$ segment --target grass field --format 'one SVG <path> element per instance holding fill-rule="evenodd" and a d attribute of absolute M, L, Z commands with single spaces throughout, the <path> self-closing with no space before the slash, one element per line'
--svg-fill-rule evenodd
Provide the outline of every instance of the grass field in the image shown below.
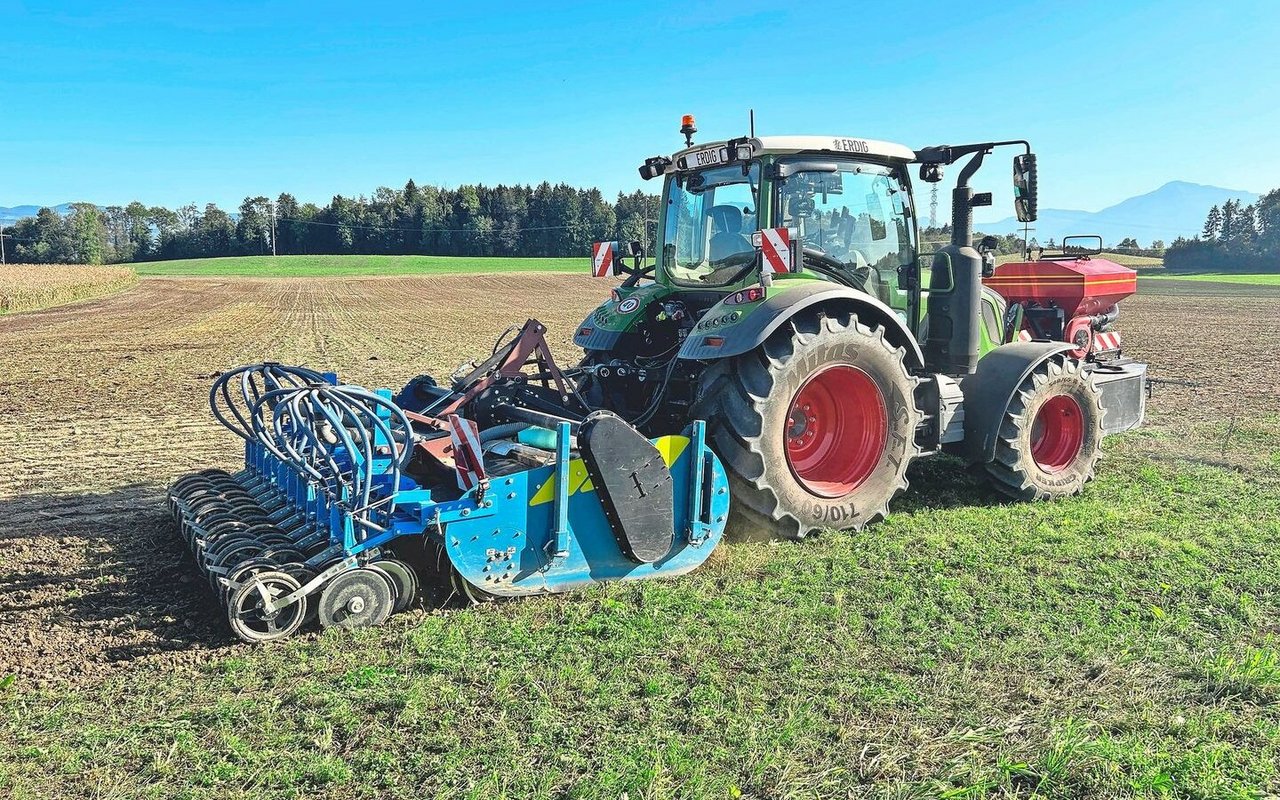
<path fill-rule="evenodd" d="M 1125 254 L 1110 252 L 1104 252 L 1098 257 L 1138 270 L 1163 269 L 1163 259 L 1154 257 Z M 997 256 L 997 262 L 1002 264 L 1023 259 L 1021 253 Z"/>
<path fill-rule="evenodd" d="M 1144 279 L 1192 281 L 1218 283 L 1228 283 L 1267 286 L 1280 286 L 1280 273 L 1170 273 L 1166 272 L 1155 274 L 1143 272 L 1140 277 Z"/>
<path fill-rule="evenodd" d="M 36 310 L 101 296 L 121 290 L 135 283 L 138 276 L 128 267 L 75 265 L 18 265 L 0 266 L 0 314 Z"/>
<path fill-rule="evenodd" d="M 680 580 L 599 587 L 574 595 L 473 607 L 427 607 L 395 616 L 381 629 L 305 635 L 271 648 L 237 645 L 166 518 L 163 486 L 177 474 L 208 465 L 234 467 L 238 443 L 208 418 L 209 373 L 263 357 L 330 368 L 363 385 L 397 385 L 422 370 L 446 376 L 461 359 L 489 352 L 494 332 L 533 313 L 549 325 L 558 356 L 569 358 L 568 335 L 599 298 L 599 286 L 565 275 L 368 280 L 143 280 L 136 290 L 97 302 L 92 316 L 65 308 L 0 320 L 0 448 L 12 466 L 0 478 L 0 797 L 56 797 L 887 798 L 1264 797 L 1280 793 L 1280 400 L 1254 370 L 1280 335 L 1280 290 L 1198 295 L 1212 286 L 1169 282 L 1124 304 L 1125 348 L 1150 363 L 1158 383 L 1145 429 L 1108 441 L 1099 477 L 1080 497 L 1052 504 L 1011 504 L 951 460 L 922 461 L 889 520 L 864 532 L 828 535 L 797 545 L 724 544 L 704 567 Z M 1189 304 L 1198 308 L 1199 337 L 1168 335 Z"/>
<path fill-rule="evenodd" d="M 590 265 L 589 258 L 512 258 L 484 257 L 325 255 L 311 256 L 254 256 L 145 262 L 130 265 L 141 275 L 222 277 L 335 277 L 508 272 L 512 271 L 579 272 L 586 273 Z"/>

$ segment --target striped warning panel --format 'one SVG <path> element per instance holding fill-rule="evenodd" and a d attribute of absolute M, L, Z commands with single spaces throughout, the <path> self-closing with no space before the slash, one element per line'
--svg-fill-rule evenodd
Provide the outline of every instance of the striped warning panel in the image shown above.
<path fill-rule="evenodd" d="M 454 454 L 455 470 L 459 487 L 465 491 L 469 490 L 487 478 L 483 461 L 483 454 L 478 435 L 478 427 L 474 421 L 468 420 L 456 414 L 450 414 L 448 420 Z"/>
<path fill-rule="evenodd" d="M 617 252 L 617 242 L 595 242 L 592 246 L 593 250 L 592 263 L 592 273 L 594 277 L 607 277 L 612 273 L 614 260 Z"/>
<path fill-rule="evenodd" d="M 763 256 L 763 271 L 770 274 L 790 272 L 792 267 L 791 263 L 790 232 L 786 227 L 765 229 L 761 230 L 761 248 Z"/>
<path fill-rule="evenodd" d="M 1091 347 L 1091 351 L 1096 353 L 1103 352 L 1116 351 L 1121 349 L 1121 337 L 1120 332 L 1100 332 L 1095 334 Z"/>

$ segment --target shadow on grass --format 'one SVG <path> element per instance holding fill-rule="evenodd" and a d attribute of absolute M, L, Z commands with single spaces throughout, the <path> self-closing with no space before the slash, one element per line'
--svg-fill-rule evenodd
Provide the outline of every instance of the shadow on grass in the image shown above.
<path fill-rule="evenodd" d="M 167 512 L 163 487 L 136 483 L 105 493 L 38 494 L 0 500 L 0 549 L 0 615 L 7 623 L 0 635 L 0 664 L 13 663 L 20 670 L 42 675 L 91 671 L 92 665 L 123 662 L 158 653 L 227 646 L 233 641 L 211 589 L 197 571 Z"/>
<path fill-rule="evenodd" d="M 202 574 L 196 568 L 167 511 L 164 487 L 143 483 L 123 486 L 109 492 L 33 494 L 0 501 L 0 603 L 0 617 L 8 623 L 0 634 L 0 668 L 9 662 L 38 675 L 91 671 L 93 665 L 117 664 L 156 654 L 219 650 L 239 644 L 227 627 L 225 612 Z M 911 488 L 892 505 L 895 512 L 1000 504 L 1010 501 L 992 489 L 984 476 L 967 469 L 959 459 L 935 457 L 918 461 L 909 472 Z M 400 557 L 412 562 L 422 578 L 421 604 L 429 608 L 455 604 L 458 599 L 427 553 L 409 545 L 398 549 Z"/>
<path fill-rule="evenodd" d="M 948 509 L 961 507 L 999 505 L 1018 502 L 996 490 L 981 467 L 970 467 L 961 459 L 947 455 L 936 455 L 918 459 L 909 466 L 907 474 L 909 485 L 907 491 L 892 503 L 890 512 L 911 512 L 934 509 Z"/>

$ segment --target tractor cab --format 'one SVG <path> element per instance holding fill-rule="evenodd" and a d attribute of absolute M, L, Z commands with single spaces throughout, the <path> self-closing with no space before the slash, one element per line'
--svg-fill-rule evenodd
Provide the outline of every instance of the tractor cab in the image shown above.
<path fill-rule="evenodd" d="M 904 323 L 918 314 L 919 296 L 910 290 L 918 283 L 917 235 L 908 170 L 916 154 L 905 146 L 882 141 L 832 136 L 772 136 L 740 138 L 687 147 L 669 156 L 647 158 L 639 172 L 644 179 L 664 179 L 651 264 L 640 241 L 630 244 L 635 263 L 628 265 L 620 242 L 597 243 L 592 267 L 595 276 L 626 276 L 626 280 L 577 330 L 574 342 L 588 351 L 614 351 L 633 333 L 665 349 L 702 327 L 737 321 L 755 310 L 752 302 L 740 302 L 722 314 L 707 315 L 738 297 L 767 298 L 776 280 L 832 283 L 869 295 Z"/>
<path fill-rule="evenodd" d="M 664 180 L 654 280 L 682 290 L 714 289 L 728 292 L 759 282 L 762 274 L 826 279 L 868 292 L 887 304 L 906 310 L 907 296 L 899 290 L 899 271 L 914 264 L 917 238 L 907 166 L 915 156 L 910 149 L 885 142 L 826 136 L 749 137 L 687 148 L 668 158 L 649 159 L 640 172 L 657 177 L 659 167 Z M 763 240 L 770 229 L 786 229 L 788 253 L 783 258 Z"/>

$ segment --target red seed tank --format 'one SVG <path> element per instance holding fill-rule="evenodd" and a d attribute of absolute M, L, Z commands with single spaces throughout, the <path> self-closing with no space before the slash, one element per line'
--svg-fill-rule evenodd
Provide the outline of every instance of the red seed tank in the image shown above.
<path fill-rule="evenodd" d="M 1135 293 L 1137 288 L 1137 272 L 1107 259 L 1090 257 L 1058 258 L 1045 260 L 1007 263 L 997 267 L 991 277 L 984 279 L 984 284 L 1002 295 L 1010 304 L 1019 303 L 1027 309 L 1057 308 L 1062 310 L 1062 330 L 1054 331 L 1054 337 L 1078 345 L 1077 358 L 1092 353 L 1119 351 L 1120 336 L 1110 330 L 1117 314 L 1116 303 Z"/>
<path fill-rule="evenodd" d="M 1007 263 L 997 267 L 992 277 L 984 279 L 985 284 L 998 292 L 1010 303 L 1036 304 L 1044 307 L 1055 306 L 1062 309 L 1067 320 L 1084 315 L 1097 315 L 1108 311 L 1120 301 L 1135 293 L 1137 288 L 1137 272 L 1103 258 L 1080 258 L 1072 260 L 1047 260 Z"/>

